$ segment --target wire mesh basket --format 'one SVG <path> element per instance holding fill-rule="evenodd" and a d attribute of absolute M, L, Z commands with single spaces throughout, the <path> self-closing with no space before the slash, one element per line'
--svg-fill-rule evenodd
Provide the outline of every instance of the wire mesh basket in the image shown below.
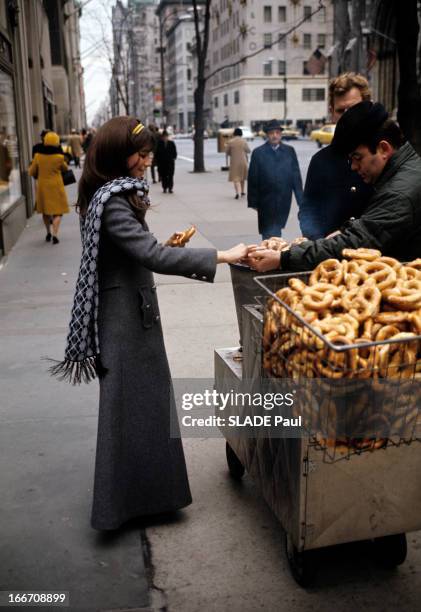
<path fill-rule="evenodd" d="M 293 411 L 302 416 L 303 424 L 315 444 L 326 453 L 326 459 L 332 461 L 349 457 L 354 454 L 386 448 L 391 445 L 409 444 L 421 438 L 421 419 L 419 413 L 421 402 L 421 336 L 410 312 L 404 317 L 396 313 L 395 323 L 381 326 L 382 332 L 376 331 L 378 339 L 372 340 L 373 316 L 358 321 L 347 312 L 342 303 L 338 304 L 337 314 L 325 320 L 314 311 L 308 314 L 301 304 L 291 303 L 287 289 L 291 278 L 306 283 L 311 273 L 295 273 L 255 277 L 255 281 L 262 289 L 262 302 L 265 308 L 262 343 L 262 376 L 274 379 L 289 379 L 298 394 Z M 393 322 L 393 312 L 388 319 Z"/>

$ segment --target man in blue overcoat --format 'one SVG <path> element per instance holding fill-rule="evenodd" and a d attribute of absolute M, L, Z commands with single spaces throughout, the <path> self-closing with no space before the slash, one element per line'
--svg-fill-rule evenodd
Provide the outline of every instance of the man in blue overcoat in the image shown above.
<path fill-rule="evenodd" d="M 263 239 L 269 238 L 273 236 L 281 236 L 282 230 L 285 226 L 289 215 L 293 190 L 299 208 L 301 204 L 303 193 L 301 176 L 297 158 L 294 148 L 281 142 L 282 136 L 282 128 L 279 121 L 271 120 L 264 129 L 267 134 L 267 142 L 254 150 L 251 157 L 248 176 L 248 207 L 256 209 L 258 213 L 258 227 Z"/>

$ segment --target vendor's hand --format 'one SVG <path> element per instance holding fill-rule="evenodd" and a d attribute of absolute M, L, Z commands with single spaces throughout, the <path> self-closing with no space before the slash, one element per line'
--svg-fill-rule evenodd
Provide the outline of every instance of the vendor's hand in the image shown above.
<path fill-rule="evenodd" d="M 217 263 L 238 263 L 243 259 L 247 257 L 247 248 L 245 244 L 241 243 L 228 250 L 224 251 L 217 251 Z"/>
<path fill-rule="evenodd" d="M 247 264 L 253 269 L 259 272 L 265 272 L 273 270 L 279 270 L 280 264 L 281 252 L 267 249 L 258 248 L 248 253 Z"/>
<path fill-rule="evenodd" d="M 336 236 L 341 234 L 341 231 L 339 230 L 337 230 L 327 235 L 325 238 L 328 239 L 335 237 L 336 237 Z"/>

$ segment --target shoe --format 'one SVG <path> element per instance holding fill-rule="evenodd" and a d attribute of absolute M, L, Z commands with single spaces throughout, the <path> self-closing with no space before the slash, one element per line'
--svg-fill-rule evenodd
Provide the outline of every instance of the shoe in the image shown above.
<path fill-rule="evenodd" d="M 173 190 L 171 188 L 169 191 L 170 194 L 173 194 Z"/>
<path fill-rule="evenodd" d="M 245 196 L 246 195 L 243 191 L 241 194 L 241 196 Z"/>
<path fill-rule="evenodd" d="M 239 199 L 239 194 L 236 194 L 235 197 L 236 200 Z"/>
<path fill-rule="evenodd" d="M 165 189 L 164 188 L 163 193 L 167 193 L 167 189 Z"/>
<path fill-rule="evenodd" d="M 45 239 L 46 242 L 50 242 L 52 237 L 51 233 L 49 232 L 48 232 Z"/>
<path fill-rule="evenodd" d="M 59 239 L 55 236 L 53 236 L 52 239 L 53 244 L 57 244 L 59 243 Z"/>

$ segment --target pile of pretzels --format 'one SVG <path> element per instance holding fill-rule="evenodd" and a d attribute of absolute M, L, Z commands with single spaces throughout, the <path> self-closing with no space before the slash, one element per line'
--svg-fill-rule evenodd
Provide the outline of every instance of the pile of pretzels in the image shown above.
<path fill-rule="evenodd" d="M 329 259 L 321 263 L 311 274 L 307 284 L 298 278 L 290 278 L 287 286 L 275 293 L 282 303 L 273 299 L 269 300 L 264 322 L 263 337 L 263 370 L 271 377 L 282 377 L 301 382 L 305 379 L 327 379 L 340 382 L 368 380 L 376 386 L 376 401 L 362 397 L 353 406 L 358 423 L 364 416 L 366 424 L 407 434 L 413 427 L 421 398 L 404 389 L 414 381 L 421 381 L 421 258 L 404 264 L 373 249 L 343 249 L 343 260 Z M 323 393 L 317 399 L 313 394 L 299 407 L 313 428 L 322 420 L 330 433 L 326 441 L 349 448 L 350 441 L 335 440 L 338 420 L 349 415 L 337 415 L 334 398 L 326 399 L 329 394 Z M 369 442 L 376 449 L 388 441 L 374 437 L 369 440 L 362 438 L 351 442 L 354 447 L 364 449 Z M 395 383 L 396 394 L 391 394 L 390 387 L 385 392 L 386 383 Z M 348 347 L 339 352 L 328 344 L 334 347 Z"/>

